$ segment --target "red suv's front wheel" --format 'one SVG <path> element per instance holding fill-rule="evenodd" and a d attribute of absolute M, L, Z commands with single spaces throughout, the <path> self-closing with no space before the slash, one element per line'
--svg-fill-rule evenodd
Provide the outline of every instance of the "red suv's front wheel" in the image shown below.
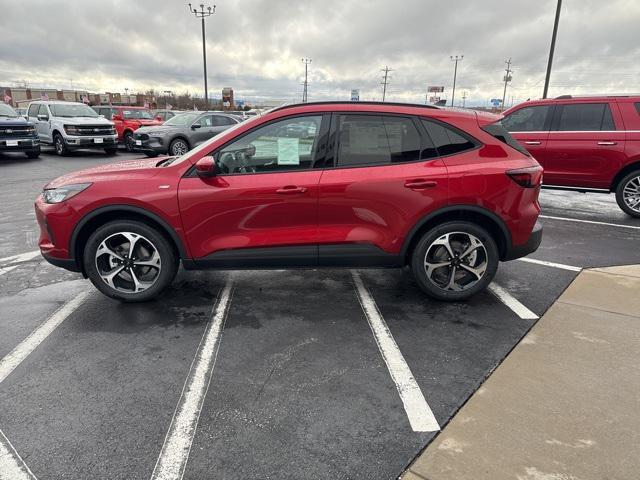
<path fill-rule="evenodd" d="M 499 260 L 498 248 L 495 241 L 488 232 L 474 223 L 463 221 L 451 221 L 435 227 L 425 233 L 414 248 L 411 260 L 412 272 L 419 286 L 430 296 L 439 300 L 452 301 L 464 300 L 486 288 L 495 275 Z"/>
<path fill-rule="evenodd" d="M 616 190 L 616 199 L 618 204 L 623 211 L 629 215 L 635 217 L 640 218 L 640 170 L 635 171 L 630 173 L 620 181 Z"/>

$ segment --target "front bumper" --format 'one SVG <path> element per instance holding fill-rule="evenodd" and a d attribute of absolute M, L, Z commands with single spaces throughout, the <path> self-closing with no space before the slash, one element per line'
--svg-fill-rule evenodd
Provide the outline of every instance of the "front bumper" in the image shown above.
<path fill-rule="evenodd" d="M 506 253 L 502 261 L 508 261 L 524 257 L 536 251 L 541 244 L 543 232 L 543 227 L 541 223 L 537 221 L 527 241 L 521 245 L 511 246 Z"/>
<path fill-rule="evenodd" d="M 117 135 L 90 137 L 92 136 L 73 136 L 67 135 L 64 139 L 67 148 L 71 150 L 76 149 L 94 149 L 117 148 Z"/>
<path fill-rule="evenodd" d="M 0 152 L 23 152 L 40 151 L 40 143 L 39 138 L 10 138 L 4 137 L 0 139 Z"/>
<path fill-rule="evenodd" d="M 148 134 L 144 133 L 134 133 L 134 144 L 133 149 L 134 151 L 149 152 L 155 152 L 160 154 L 167 153 L 168 149 L 168 142 L 165 141 L 164 137 L 158 136 L 152 136 Z"/>
<path fill-rule="evenodd" d="M 40 234 L 38 244 L 42 256 L 51 264 L 76 272 L 82 271 L 76 259 L 70 257 L 69 246 L 69 232 L 76 216 L 75 211 L 71 208 L 65 202 L 56 204 L 46 204 L 40 194 L 34 204 L 37 223 L 40 229 Z"/>

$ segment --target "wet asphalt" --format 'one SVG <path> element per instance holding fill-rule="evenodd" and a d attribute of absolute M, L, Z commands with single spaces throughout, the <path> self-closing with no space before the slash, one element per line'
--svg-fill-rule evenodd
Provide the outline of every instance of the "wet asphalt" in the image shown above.
<path fill-rule="evenodd" d="M 120 304 L 99 294 L 80 275 L 58 270 L 37 257 L 0 276 L 0 360 L 77 293 L 89 289 L 89 296 L 0 385 L 0 428 L 38 479 L 150 479 L 196 352 L 219 293 L 231 276 L 235 284 L 209 388 L 204 400 L 184 474 L 185 479 L 287 478 L 306 479 L 395 479 L 433 437 L 434 433 L 414 432 L 360 304 L 349 270 L 310 270 L 242 272 L 180 272 L 171 288 L 158 301 L 135 305 Z M 522 319 L 494 295 L 486 291 L 465 303 L 443 304 L 427 299 L 403 270 L 362 270 L 362 278 L 440 426 L 444 426 L 536 321 Z M 579 267 L 640 263 L 640 222 L 622 214 L 611 195 L 542 191 L 543 214 L 563 219 L 542 219 L 545 226 L 544 242 L 532 258 Z M 35 250 L 38 236 L 31 204 L 43 185 L 55 176 L 87 166 L 138 156 L 120 152 L 115 159 L 100 153 L 78 153 L 64 159 L 45 152 L 37 161 L 19 157 L 0 157 L 0 181 L 4 193 L 0 211 L 0 258 Z M 537 315 L 542 315 L 577 274 L 569 270 L 517 261 L 501 264 L 495 282 Z M 576 222 L 572 219 L 631 226 L 637 229 Z"/>

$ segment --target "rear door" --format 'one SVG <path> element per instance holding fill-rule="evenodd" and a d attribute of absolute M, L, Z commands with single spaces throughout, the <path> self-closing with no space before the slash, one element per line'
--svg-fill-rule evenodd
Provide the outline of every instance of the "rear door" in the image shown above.
<path fill-rule="evenodd" d="M 625 132 L 616 102 L 600 101 L 586 101 L 579 103 L 559 103 L 556 108 L 547 145 L 547 157 L 544 165 L 545 169 L 544 180 L 546 184 L 565 186 L 608 189 L 615 174 L 619 171 L 625 160 Z"/>
<path fill-rule="evenodd" d="M 549 131 L 554 109 L 554 105 L 533 105 L 526 106 L 514 111 L 505 117 L 501 123 L 510 134 L 546 169 L 547 157 L 548 157 L 547 146 Z"/>
<path fill-rule="evenodd" d="M 430 211 L 446 205 L 448 184 L 446 169 L 435 148 L 418 120 L 411 116 L 352 113 L 335 113 L 332 122 L 333 146 L 320 181 L 319 211 L 318 216 L 319 259 L 321 265 L 396 265 L 400 260 L 399 255 L 409 228 Z"/>

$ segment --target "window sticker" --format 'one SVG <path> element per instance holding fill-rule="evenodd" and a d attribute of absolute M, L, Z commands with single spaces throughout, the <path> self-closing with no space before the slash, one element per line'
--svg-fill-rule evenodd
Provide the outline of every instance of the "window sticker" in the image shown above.
<path fill-rule="evenodd" d="M 279 137 L 277 140 L 277 165 L 300 165 L 299 148 L 299 138 L 293 138 Z"/>

